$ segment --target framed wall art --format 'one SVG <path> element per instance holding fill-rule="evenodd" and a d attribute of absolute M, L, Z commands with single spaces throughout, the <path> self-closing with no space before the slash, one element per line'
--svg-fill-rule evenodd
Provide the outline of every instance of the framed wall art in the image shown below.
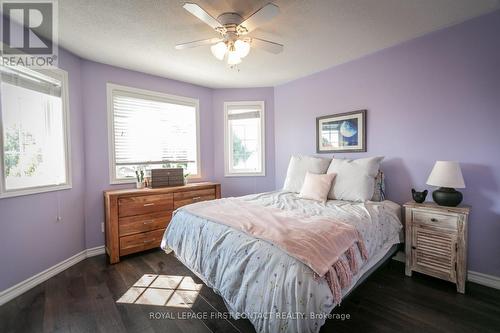
<path fill-rule="evenodd" d="M 319 117 L 316 120 L 316 139 L 317 153 L 330 153 L 353 152 L 366 152 L 366 109 L 356 111 Z"/>

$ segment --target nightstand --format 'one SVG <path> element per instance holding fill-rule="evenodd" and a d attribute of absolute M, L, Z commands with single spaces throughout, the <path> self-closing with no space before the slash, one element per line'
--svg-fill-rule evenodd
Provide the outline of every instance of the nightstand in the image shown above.
<path fill-rule="evenodd" d="M 411 201 L 404 204 L 405 212 L 405 275 L 410 276 L 415 271 L 456 283 L 458 292 L 464 293 L 467 270 L 467 239 L 468 219 L 470 208 L 466 206 L 452 207 L 447 207 L 427 202 L 421 204 Z"/>

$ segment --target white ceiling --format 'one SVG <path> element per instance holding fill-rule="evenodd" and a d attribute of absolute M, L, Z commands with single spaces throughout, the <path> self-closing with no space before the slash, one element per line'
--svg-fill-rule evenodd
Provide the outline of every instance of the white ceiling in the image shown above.
<path fill-rule="evenodd" d="M 212 56 L 208 46 L 179 51 L 174 49 L 174 44 L 218 36 L 214 31 L 182 8 L 184 1 L 138 0 L 61 0 L 59 4 L 60 42 L 62 46 L 83 58 L 130 69 L 210 87 L 251 87 L 274 86 L 331 67 L 444 27 L 461 22 L 500 7 L 500 0 L 299 0 L 273 0 L 280 8 L 280 15 L 253 32 L 249 35 L 285 44 L 284 53 L 276 55 L 254 48 L 239 67 L 239 71 L 230 69 Z M 231 0 L 190 0 L 201 6 L 216 18 L 222 12 L 235 11 L 245 18 L 270 0 L 243 1 Z"/>

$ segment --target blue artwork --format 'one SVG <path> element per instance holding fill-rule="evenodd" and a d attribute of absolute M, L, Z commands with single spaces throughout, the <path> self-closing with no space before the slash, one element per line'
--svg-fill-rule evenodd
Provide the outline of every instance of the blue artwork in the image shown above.
<path fill-rule="evenodd" d="M 365 140 L 364 133 L 365 128 L 364 121 L 365 112 L 363 109 L 362 111 L 345 114 L 334 115 L 317 118 L 317 125 L 318 133 L 317 152 L 359 151 L 366 151 L 364 141 Z"/>

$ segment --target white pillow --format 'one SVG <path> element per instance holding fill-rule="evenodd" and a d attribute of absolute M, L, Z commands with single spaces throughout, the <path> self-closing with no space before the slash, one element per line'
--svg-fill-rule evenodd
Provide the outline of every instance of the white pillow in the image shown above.
<path fill-rule="evenodd" d="M 285 181 L 283 190 L 297 193 L 301 191 L 305 176 L 307 172 L 318 174 L 325 174 L 330 164 L 331 160 L 332 159 L 309 156 L 301 155 L 293 155 L 290 160 Z"/>
<path fill-rule="evenodd" d="M 327 198 L 332 199 L 354 201 L 363 201 L 370 200 L 374 194 L 375 178 L 379 170 L 380 164 L 384 157 L 374 157 L 358 159 L 333 159 L 326 173 L 335 173 L 336 175 L 332 183 L 332 187 Z"/>
<path fill-rule="evenodd" d="M 316 174 L 308 172 L 307 171 L 304 181 L 303 185 L 298 197 L 305 199 L 309 199 L 318 201 L 323 202 L 327 202 L 327 197 L 331 187 L 332 181 L 336 175 L 334 173 L 326 174 Z"/>

